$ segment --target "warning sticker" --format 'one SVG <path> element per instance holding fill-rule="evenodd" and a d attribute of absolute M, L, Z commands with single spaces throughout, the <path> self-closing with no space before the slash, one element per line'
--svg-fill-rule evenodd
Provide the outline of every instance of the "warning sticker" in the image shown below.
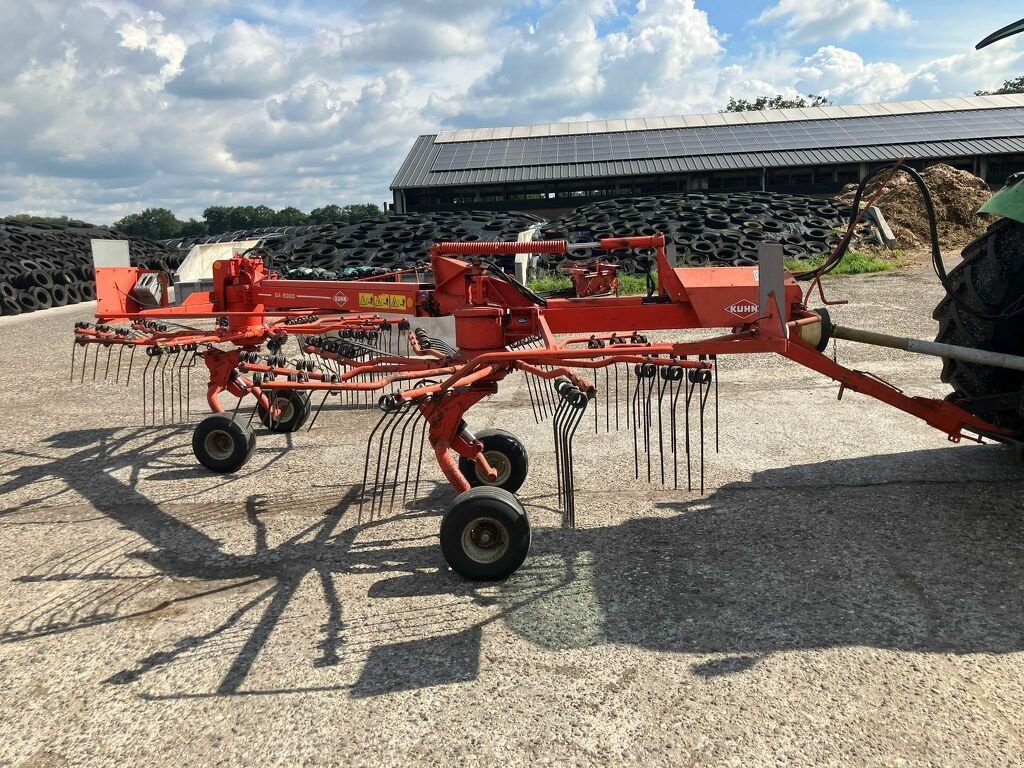
<path fill-rule="evenodd" d="M 401 294 L 388 294 L 360 293 L 358 299 L 360 308 L 371 308 L 381 310 L 403 310 L 412 305 L 412 300 Z"/>

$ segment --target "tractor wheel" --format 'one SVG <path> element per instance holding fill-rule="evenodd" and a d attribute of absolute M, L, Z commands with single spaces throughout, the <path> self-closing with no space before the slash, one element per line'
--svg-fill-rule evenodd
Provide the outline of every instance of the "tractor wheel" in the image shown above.
<path fill-rule="evenodd" d="M 515 496 L 499 487 L 491 486 L 480 486 L 460 494 L 454 501 L 442 519 L 440 531 L 440 542 L 443 555 L 451 568 L 466 579 L 477 581 L 494 581 L 507 579 L 519 568 L 527 556 L 531 539 L 530 524 L 525 511 Z"/>
<path fill-rule="evenodd" d="M 963 261 L 948 273 L 953 295 L 944 297 L 932 314 L 939 323 L 937 342 L 1016 355 L 1024 355 L 1024 313 L 998 320 L 979 319 L 967 309 L 973 307 L 988 315 L 1004 312 L 1024 296 L 1024 224 L 1005 218 L 994 222 L 984 234 L 969 244 L 962 252 Z M 998 426 L 1018 430 L 1024 429 L 1024 418 L 1019 411 L 1024 372 L 948 359 L 944 359 L 941 379 L 955 389 L 951 399 L 962 404 L 965 409 Z"/>
<path fill-rule="evenodd" d="M 248 423 L 239 416 L 235 418 L 227 414 L 219 413 L 208 416 L 199 423 L 193 433 L 192 445 L 194 454 L 201 464 L 212 471 L 222 473 L 231 473 L 242 467 L 252 455 L 255 447 L 255 435 Z"/>
<path fill-rule="evenodd" d="M 257 405 L 260 421 L 270 430 L 277 433 L 290 433 L 299 430 L 309 417 L 311 410 L 311 402 L 309 397 L 306 393 L 292 390 L 268 390 L 264 392 L 274 405 L 277 414 L 276 419 L 269 410 Z"/>
<path fill-rule="evenodd" d="M 515 436 L 501 429 L 485 429 L 476 434 L 476 438 L 483 443 L 485 457 L 498 474 L 497 480 L 491 482 L 482 476 L 475 462 L 465 457 L 460 457 L 459 469 L 473 487 L 482 486 L 498 487 L 514 494 L 523 484 L 527 476 L 529 468 L 528 455 L 525 447 Z"/>

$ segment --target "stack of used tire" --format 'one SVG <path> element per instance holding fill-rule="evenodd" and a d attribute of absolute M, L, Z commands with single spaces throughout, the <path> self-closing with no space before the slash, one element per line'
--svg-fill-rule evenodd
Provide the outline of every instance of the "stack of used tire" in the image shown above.
<path fill-rule="evenodd" d="M 787 259 L 808 260 L 829 253 L 838 240 L 845 221 L 843 213 L 830 201 L 811 197 L 765 192 L 743 193 L 686 193 L 616 199 L 583 206 L 541 228 L 539 237 L 546 240 L 567 240 L 571 242 L 593 242 L 605 237 L 664 234 L 668 245 L 675 246 L 679 266 L 732 265 L 755 265 L 761 242 L 781 243 Z M 597 257 L 617 263 L 628 273 L 646 273 L 654 264 L 654 249 L 623 249 L 608 253 L 587 248 L 575 248 L 565 258 L 557 256 L 543 257 L 540 266 L 541 271 L 554 271 L 569 263 L 589 260 Z"/>
<path fill-rule="evenodd" d="M 391 271 L 423 265 L 427 260 L 431 245 L 439 241 L 475 242 L 493 240 L 515 240 L 520 233 L 538 225 L 542 220 L 530 214 L 518 212 L 463 211 L 457 212 L 407 214 L 390 214 L 349 225 L 322 225 L 282 244 L 270 243 L 273 268 L 283 272 L 291 268 L 306 267 L 339 273 L 356 268 L 370 267 Z"/>
<path fill-rule="evenodd" d="M 178 267 L 181 260 L 180 252 L 142 238 L 130 237 L 89 225 L 63 227 L 13 220 L 0 221 L 0 314 L 13 315 L 95 299 L 95 286 L 90 240 L 95 239 L 111 239 L 128 240 L 132 264 L 169 273 Z"/>
<path fill-rule="evenodd" d="M 317 229 L 317 225 L 299 226 L 271 227 L 232 231 L 216 235 L 194 237 L 176 238 L 158 241 L 162 245 L 171 248 L 187 250 L 196 245 L 242 241 L 256 239 L 264 239 L 268 244 L 283 243 Z"/>

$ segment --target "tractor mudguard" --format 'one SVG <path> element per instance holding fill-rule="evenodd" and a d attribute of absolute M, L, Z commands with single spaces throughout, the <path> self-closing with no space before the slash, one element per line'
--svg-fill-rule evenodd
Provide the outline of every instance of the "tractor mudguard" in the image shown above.
<path fill-rule="evenodd" d="M 1020 183 L 1024 180 L 1024 172 L 1019 172 L 1011 175 L 1007 180 L 1003 188 L 997 192 L 983 205 L 979 208 L 978 213 L 993 214 L 1024 223 L 1024 184 Z"/>

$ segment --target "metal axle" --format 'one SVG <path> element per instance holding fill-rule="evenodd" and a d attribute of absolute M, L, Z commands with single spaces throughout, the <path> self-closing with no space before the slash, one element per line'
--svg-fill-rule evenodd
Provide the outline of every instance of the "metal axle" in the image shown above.
<path fill-rule="evenodd" d="M 1024 371 L 1024 357 L 977 349 L 890 335 L 881 333 L 833 325 L 831 329 L 832 337 L 860 343 L 886 347 L 926 355 L 957 360 L 964 362 Z"/>

